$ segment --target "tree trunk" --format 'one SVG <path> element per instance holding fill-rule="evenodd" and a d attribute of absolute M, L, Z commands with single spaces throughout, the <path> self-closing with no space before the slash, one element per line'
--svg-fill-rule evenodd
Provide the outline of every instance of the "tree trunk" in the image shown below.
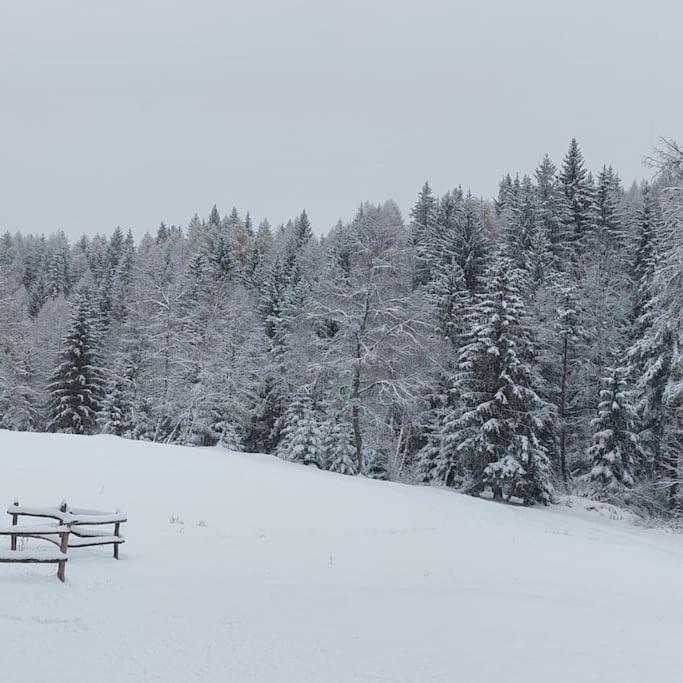
<path fill-rule="evenodd" d="M 354 443 L 356 451 L 356 456 L 358 472 L 362 474 L 363 468 L 362 437 L 360 422 L 360 415 L 359 402 L 360 398 L 361 358 L 361 347 L 359 335 L 357 333 L 356 338 L 356 362 L 354 368 L 353 374 L 351 398 L 352 402 L 352 424 L 354 436 Z"/>
<path fill-rule="evenodd" d="M 569 351 L 568 336 L 565 332 L 563 344 L 563 364 L 561 384 L 559 412 L 560 424 L 560 463 L 561 475 L 565 485 L 568 480 L 566 461 L 566 408 L 567 382 L 569 367 Z"/>
<path fill-rule="evenodd" d="M 681 456 L 679 455 L 678 448 L 671 449 L 668 463 L 669 475 L 671 478 L 671 484 L 669 488 L 669 499 L 668 503 L 669 511 L 673 513 L 678 512 L 682 509 L 682 502 L 679 493 L 680 489 L 681 467 Z M 677 443 L 677 446 L 681 445 Z"/>
<path fill-rule="evenodd" d="M 368 273 L 368 279 L 367 288 L 365 293 L 364 310 L 362 318 L 358 329 L 355 333 L 355 347 L 354 351 L 355 361 L 353 372 L 351 392 L 352 413 L 352 425 L 354 436 L 354 443 L 356 451 L 356 457 L 359 475 L 363 471 L 362 432 L 360 422 L 360 402 L 362 351 L 361 338 L 365 332 L 370 309 L 370 303 L 372 276 L 372 268 Z"/>

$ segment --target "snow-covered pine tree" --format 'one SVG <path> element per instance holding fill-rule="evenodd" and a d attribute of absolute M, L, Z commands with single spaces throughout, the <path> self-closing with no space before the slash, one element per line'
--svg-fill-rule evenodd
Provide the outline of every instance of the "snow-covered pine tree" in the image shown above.
<path fill-rule="evenodd" d="M 244 447 L 243 442 L 234 423 L 224 415 L 219 414 L 217 419 L 213 425 L 213 431 L 218 437 L 218 444 L 226 449 L 234 451 L 242 451 Z"/>
<path fill-rule="evenodd" d="M 587 336 L 582 326 L 580 305 L 574 287 L 558 285 L 555 290 L 556 304 L 553 322 L 544 352 L 545 366 L 551 394 L 557 410 L 557 431 L 560 474 L 564 483 L 568 483 L 570 470 L 569 455 L 580 439 L 580 427 L 576 424 L 580 410 L 579 387 L 583 378 L 581 371 Z"/>
<path fill-rule="evenodd" d="M 670 421 L 667 408 L 664 403 L 665 392 L 672 372 L 675 337 L 672 326 L 662 317 L 655 298 L 654 282 L 659 259 L 664 255 L 661 251 L 660 234 L 661 226 L 656 198 L 649 183 L 645 183 L 640 193 L 640 202 L 635 213 L 635 229 L 633 249 L 632 276 L 634 287 L 630 335 L 631 345 L 628 350 L 629 376 L 634 390 L 640 444 L 643 454 L 640 478 L 646 481 L 657 504 L 661 504 L 661 488 L 656 483 L 667 478 L 666 468 L 667 436 Z"/>
<path fill-rule="evenodd" d="M 136 250 L 132 231 L 128 230 L 127 234 L 122 244 L 120 256 L 114 271 L 112 283 L 112 316 L 115 321 L 122 322 L 125 320 L 129 307 L 131 303 L 130 299 L 133 282 L 135 258 Z"/>
<path fill-rule="evenodd" d="M 607 376 L 603 378 L 604 387 L 600 392 L 600 402 L 598 408 L 598 415 L 592 422 L 594 432 L 591 446 L 588 453 L 591 468 L 588 478 L 591 495 L 599 499 L 618 502 L 622 500 L 624 492 L 634 486 L 634 472 L 639 449 L 638 438 L 635 430 L 636 418 L 626 380 L 627 368 L 609 368 Z"/>
<path fill-rule="evenodd" d="M 67 261 L 64 252 L 60 250 L 52 253 L 48 260 L 45 282 L 46 295 L 54 299 L 67 290 Z"/>
<path fill-rule="evenodd" d="M 124 246 L 124 237 L 123 232 L 120 227 L 117 226 L 109 239 L 106 250 L 106 266 L 111 272 L 115 271 L 122 258 Z"/>
<path fill-rule="evenodd" d="M 449 339 L 455 348 L 459 347 L 464 330 L 464 314 L 471 302 L 471 294 L 467 288 L 463 272 L 458 263 L 440 263 L 436 269 L 434 277 L 430 283 L 429 290 L 430 299 L 435 308 L 439 327 L 444 336 Z"/>
<path fill-rule="evenodd" d="M 470 292 L 476 292 L 480 287 L 480 280 L 485 271 L 487 262 L 487 256 L 490 246 L 484 231 L 481 216 L 481 202 L 474 197 L 469 192 L 465 195 L 457 239 L 458 262 L 463 272 L 466 285 Z"/>
<path fill-rule="evenodd" d="M 207 261 L 211 266 L 215 279 L 223 282 L 231 279 L 235 265 L 231 244 L 231 238 L 226 221 L 222 220 L 215 204 L 210 213 L 205 232 L 204 247 Z"/>
<path fill-rule="evenodd" d="M 285 409 L 291 398 L 294 383 L 302 381 L 300 376 L 296 376 L 298 365 L 295 361 L 290 338 L 297 330 L 296 320 L 300 317 L 309 287 L 308 276 L 302 262 L 312 238 L 312 231 L 307 214 L 304 210 L 301 215 L 282 232 L 281 238 L 284 242 L 279 252 L 265 264 L 267 271 L 260 285 L 257 307 L 262 320 L 268 346 L 268 360 L 262 364 L 261 380 L 256 403 L 246 441 L 253 449 L 271 451 L 277 447 L 285 420 Z"/>
<path fill-rule="evenodd" d="M 34 236 L 27 236 L 22 242 L 20 246 L 23 256 L 23 263 L 24 267 L 22 277 L 22 281 L 27 291 L 31 292 L 39 277 L 44 279 L 44 272 L 47 248 L 45 237 L 41 235 L 40 237 Z"/>
<path fill-rule="evenodd" d="M 459 260 L 461 255 L 458 249 L 464 201 L 462 191 L 458 189 L 447 193 L 441 198 L 436 209 L 433 213 L 432 222 L 424 233 L 421 248 L 421 258 L 426 291 L 430 301 L 434 307 L 439 326 L 444 336 L 457 346 L 463 330 L 463 314 L 471 298 Z"/>
<path fill-rule="evenodd" d="M 314 465 L 321 467 L 323 463 L 322 455 L 320 423 L 313 406 L 312 387 L 304 384 L 295 395 L 285 414 L 280 440 L 277 446 L 276 453 L 282 459 L 307 465 Z"/>
<path fill-rule="evenodd" d="M 537 216 L 536 195 L 530 178 L 525 175 L 518 187 L 508 201 L 501 215 L 505 248 L 506 253 L 512 261 L 516 268 L 531 271 L 531 253 L 536 231 Z"/>
<path fill-rule="evenodd" d="M 546 154 L 535 171 L 536 207 L 536 233 L 543 236 L 543 240 L 548 241 L 553 257 L 553 265 L 557 268 L 563 268 L 569 251 L 568 240 L 566 231 L 569 220 L 569 207 L 561 184 L 558 180 L 556 166 Z"/>
<path fill-rule="evenodd" d="M 41 396 L 34 386 L 35 372 L 31 343 L 32 325 L 28 317 L 25 287 L 21 284 L 21 274 L 10 267 L 14 260 L 9 258 L 3 263 L 0 259 L 0 429 L 33 430 L 42 428 L 40 413 Z M 11 240 L 4 240 L 6 249 L 12 250 Z"/>
<path fill-rule="evenodd" d="M 652 455 L 657 489 L 666 495 L 666 506 L 672 511 L 679 513 L 683 508 L 683 372 L 683 308 L 681 304 L 683 297 L 683 170 L 683 149 L 674 142 L 665 140 L 652 161 L 659 171 L 662 218 L 659 259 L 654 272 L 652 285 L 653 297 L 646 307 L 646 314 L 651 313 L 646 332 L 638 345 L 642 371 L 637 384 L 641 394 L 639 409 L 647 437 L 646 442 Z"/>
<path fill-rule="evenodd" d="M 451 368 L 440 374 L 437 385 L 429 399 L 430 406 L 427 412 L 425 443 L 417 454 L 415 472 L 418 482 L 446 486 L 454 486 L 461 483 L 463 473 L 457 438 L 451 438 L 459 433 L 458 423 L 462 409 L 459 399 L 459 393 L 453 389 L 454 373 Z M 458 347 L 457 354 L 461 353 Z"/>
<path fill-rule="evenodd" d="M 527 268 L 529 275 L 529 284 L 527 288 L 527 296 L 532 302 L 544 286 L 550 286 L 558 271 L 558 263 L 553 251 L 552 245 L 542 223 L 537 220 L 532 237 L 527 259 Z"/>
<path fill-rule="evenodd" d="M 495 210 L 497 216 L 501 216 L 508 207 L 510 203 L 514 200 L 514 190 L 513 181 L 511 176 L 508 172 L 500 181 L 498 195 L 494 202 Z"/>
<path fill-rule="evenodd" d="M 353 475 L 357 473 L 355 448 L 353 442 L 353 433 L 350 425 L 339 416 L 336 416 L 322 425 L 322 454 L 326 469 L 340 474 Z"/>
<path fill-rule="evenodd" d="M 467 477 L 467 491 L 477 494 L 490 487 L 495 498 L 518 497 L 526 503 L 549 502 L 553 492 L 552 476 L 547 450 L 543 442 L 543 432 L 553 415 L 551 407 L 536 394 L 537 379 L 533 367 L 533 343 L 520 294 L 520 274 L 507 257 L 498 256 L 488 271 L 486 290 L 474 308 L 471 338 L 461 353 L 455 387 L 460 394 L 463 405 L 456 416 L 445 420 L 442 447 L 456 454 Z"/>
<path fill-rule="evenodd" d="M 388 460 L 386 454 L 379 450 L 372 448 L 366 448 L 363 459 L 365 466 L 364 475 L 369 478 L 379 480 L 389 480 Z"/>
<path fill-rule="evenodd" d="M 134 407 L 131 383 L 126 377 L 116 373 L 107 384 L 98 418 L 99 423 L 102 433 L 129 437 L 133 431 L 133 419 Z"/>
<path fill-rule="evenodd" d="M 70 329 L 64 342 L 60 363 L 54 373 L 48 388 L 50 399 L 49 408 L 50 422 L 48 427 L 50 431 L 80 434 L 89 434 L 97 431 L 97 414 L 100 408 L 103 391 L 103 375 L 97 351 L 93 309 L 85 293 L 80 293 L 74 302 Z"/>
<path fill-rule="evenodd" d="M 416 251 L 415 271 L 413 277 L 413 283 L 415 287 L 427 284 L 431 278 L 430 271 L 430 260 L 428 255 L 430 248 L 432 226 L 435 220 L 437 201 L 433 195 L 428 181 L 423 185 L 416 202 L 411 212 L 410 240 Z"/>
<path fill-rule="evenodd" d="M 250 260 L 248 264 L 248 274 L 251 285 L 259 289 L 265 278 L 273 249 L 273 236 L 269 221 L 265 220 L 259 224 L 258 229 L 254 238 L 254 246 L 250 253 Z"/>
<path fill-rule="evenodd" d="M 661 458 L 661 473 L 656 482 L 658 490 L 666 492 L 668 510 L 673 514 L 679 516 L 683 515 L 683 355 L 682 344 L 679 337 L 674 347 L 673 361 L 669 378 L 665 390 L 662 403 L 665 410 L 666 428 L 662 435 Z"/>
<path fill-rule="evenodd" d="M 295 286 L 303 276 L 303 268 L 301 260 L 305 250 L 312 240 L 313 236 L 311 225 L 305 209 L 293 223 L 289 231 L 289 235 L 282 252 L 283 262 L 283 270 L 287 278 L 287 282 L 290 287 Z"/>
<path fill-rule="evenodd" d="M 4 270 L 12 264 L 16 257 L 16 250 L 12 236 L 9 231 L 5 231 L 0 237 L 0 267 Z"/>
<path fill-rule="evenodd" d="M 239 215 L 236 208 L 233 208 L 232 212 L 226 220 L 226 230 L 229 235 L 230 241 L 230 247 L 236 272 L 243 282 L 249 282 L 254 249 L 254 244 L 255 236 L 251 220 L 249 212 L 243 221 Z"/>
<path fill-rule="evenodd" d="M 587 336 L 585 359 L 588 371 L 582 381 L 585 407 L 593 406 L 601 389 L 600 378 L 604 376 L 608 368 L 622 363 L 622 352 L 627 347 L 630 328 L 630 308 L 629 297 L 632 285 L 628 270 L 623 204 L 623 194 L 619 178 L 610 167 L 603 167 L 598 178 L 598 184 L 594 194 L 594 230 L 587 234 L 584 243 L 586 250 L 577 266 L 576 275 L 580 278 L 579 297 L 582 308 L 582 323 Z"/>
<path fill-rule="evenodd" d="M 670 447 L 677 448 L 677 437 L 670 437 L 677 432 L 674 406 L 668 406 L 665 399 L 668 394 L 667 388 L 672 376 L 675 357 L 676 340 L 674 330 L 664 321 L 658 319 L 655 328 L 644 324 L 644 335 L 638 338 L 629 350 L 629 377 L 635 375 L 633 382 L 637 399 L 635 405 L 640 445 L 643 452 L 642 460 L 644 467 L 640 475 L 645 475 L 657 490 L 657 481 L 668 480 L 667 463 L 671 460 Z M 656 309 L 648 304 L 644 314 L 638 319 L 642 321 Z M 658 498 L 656 490 L 653 495 Z"/>
<path fill-rule="evenodd" d="M 650 316 L 645 309 L 653 294 L 652 286 L 657 265 L 658 255 L 660 247 L 659 240 L 660 227 L 659 213 L 656 198 L 650 185 L 647 181 L 642 188 L 640 205 L 635 216 L 635 243 L 633 247 L 632 275 L 635 285 L 635 289 L 632 318 L 636 326 L 635 336 L 642 337 Z"/>
<path fill-rule="evenodd" d="M 281 254 L 277 254 L 273 260 L 261 284 L 258 305 L 259 311 L 263 320 L 264 330 L 267 336 L 273 345 L 277 344 L 276 338 L 283 324 L 282 315 L 282 306 L 288 281 L 283 259 Z"/>
<path fill-rule="evenodd" d="M 41 274 L 36 277 L 32 287 L 29 291 L 29 298 L 28 309 L 29 315 L 33 318 L 37 317 L 40 311 L 47 300 L 48 296 L 43 275 Z"/>
<path fill-rule="evenodd" d="M 260 383 L 257 389 L 254 402 L 254 407 L 251 412 L 245 440 L 245 445 L 248 451 L 274 453 L 279 442 L 285 414 L 289 400 L 289 389 L 285 384 L 284 379 L 269 361 L 263 369 Z"/>
<path fill-rule="evenodd" d="M 565 227 L 567 235 L 571 242 L 573 256 L 578 260 L 588 247 L 595 229 L 595 219 L 594 190 L 591 184 L 589 174 L 584 164 L 584 160 L 576 139 L 572 138 L 569 149 L 564 158 L 559 178 L 569 210 L 565 218 L 566 222 Z"/>
<path fill-rule="evenodd" d="M 149 441 L 156 441 L 158 434 L 158 430 L 157 419 L 154 414 L 154 410 L 150 399 L 143 397 L 136 401 L 132 421 L 133 427 L 132 438 L 136 440 Z"/>
<path fill-rule="evenodd" d="M 23 367 L 18 363 L 10 369 L 0 368 L 0 429 L 4 429 L 20 431 L 35 431 L 42 426 L 39 416 L 39 403 L 40 395 L 31 386 L 30 382 L 31 374 L 30 369 Z"/>
<path fill-rule="evenodd" d="M 265 331 L 274 346 L 282 343 L 283 327 L 287 325 L 283 311 L 286 305 L 286 301 L 294 296 L 293 291 L 304 277 L 301 261 L 304 251 L 312 238 L 312 230 L 305 210 L 291 226 L 288 238 L 281 252 L 275 256 L 261 286 L 258 307 L 264 322 Z"/>
<path fill-rule="evenodd" d="M 596 241 L 601 253 L 613 256 L 618 255 L 623 251 L 626 245 L 626 235 L 623 222 L 624 214 L 622 207 L 623 195 L 620 179 L 611 166 L 603 166 L 598 176 L 594 199 L 595 203 L 595 217 Z"/>

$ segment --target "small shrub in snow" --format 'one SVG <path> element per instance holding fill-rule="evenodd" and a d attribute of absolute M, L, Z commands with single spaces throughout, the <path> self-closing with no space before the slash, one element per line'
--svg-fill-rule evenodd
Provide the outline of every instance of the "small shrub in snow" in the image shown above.
<path fill-rule="evenodd" d="M 310 385 L 303 385 L 285 413 L 284 424 L 281 434 L 281 438 L 277 448 L 277 455 L 283 459 L 307 465 L 322 466 L 322 456 L 320 424 L 313 408 L 312 393 Z"/>
<path fill-rule="evenodd" d="M 349 424 L 339 419 L 333 420 L 324 424 L 323 450 L 324 460 L 328 470 L 342 474 L 353 475 L 357 473 L 355 449 L 352 442 L 352 432 Z"/>

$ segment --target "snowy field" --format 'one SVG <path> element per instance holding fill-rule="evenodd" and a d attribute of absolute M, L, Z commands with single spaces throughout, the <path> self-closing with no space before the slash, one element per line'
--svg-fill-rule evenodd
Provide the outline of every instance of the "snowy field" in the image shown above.
<path fill-rule="evenodd" d="M 683 681 L 683 536 L 640 529 L 576 501 L 573 507 L 521 509 L 478 500 L 445 491 L 351 478 L 284 463 L 271 457 L 128 442 L 111 437 L 76 437 L 0 432 L 0 503 L 55 505 L 64 497 L 73 506 L 127 511 L 129 517 L 119 563 L 112 559 L 110 548 L 71 550 L 64 586 L 56 580 L 54 565 L 0 565 L 1 683 L 243 682 L 256 683 L 399 682 L 611 683 Z"/>

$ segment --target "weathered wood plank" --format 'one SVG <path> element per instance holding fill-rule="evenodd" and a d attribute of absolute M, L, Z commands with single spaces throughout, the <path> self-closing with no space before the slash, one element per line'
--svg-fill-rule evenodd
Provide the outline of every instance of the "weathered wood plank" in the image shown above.
<path fill-rule="evenodd" d="M 16 540 L 16 536 L 12 536 L 11 541 L 11 548 L 12 550 L 16 550 L 17 541 Z M 18 515 L 14 513 L 12 513 L 12 525 L 17 525 L 18 521 Z M 18 501 L 15 501 L 14 505 L 18 507 Z"/>
<path fill-rule="evenodd" d="M 115 543 L 113 549 L 113 555 L 116 560 L 120 559 L 119 558 L 119 543 Z M 121 524 L 117 522 L 115 525 L 114 534 L 115 537 L 119 537 L 120 525 Z"/>
<path fill-rule="evenodd" d="M 58 566 L 58 577 L 61 582 L 65 582 L 65 565 L 67 556 L 69 535 L 69 530 L 67 529 L 66 531 L 61 533 L 60 536 L 61 541 L 60 545 L 60 549 L 63 556 Z"/>
<path fill-rule="evenodd" d="M 8 507 L 7 512 L 14 517 L 18 515 L 42 518 L 47 518 L 59 520 L 63 523 L 77 524 L 98 525 L 120 523 L 128 522 L 126 513 L 106 513 L 98 511 L 92 511 L 98 514 L 85 513 L 80 511 L 76 512 L 67 508 L 63 510 L 57 507 L 36 507 L 20 506 L 16 504 Z"/>
<path fill-rule="evenodd" d="M 17 536 L 40 534 L 60 534 L 68 529 L 68 527 L 64 525 L 17 525 L 5 527 L 0 527 L 0 536 L 5 535 L 19 535 Z"/>

